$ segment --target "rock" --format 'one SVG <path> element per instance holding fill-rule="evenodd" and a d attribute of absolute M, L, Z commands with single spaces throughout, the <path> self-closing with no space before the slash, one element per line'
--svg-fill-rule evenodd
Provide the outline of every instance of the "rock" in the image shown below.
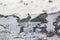
<path fill-rule="evenodd" d="M 40 27 L 41 31 L 39 32 L 46 33 L 47 33 L 47 29 L 46 31 L 47 26 L 45 24 L 44 27 Z"/>
<path fill-rule="evenodd" d="M 24 27 L 21 27 L 20 32 L 19 33 L 23 32 Z"/>
<path fill-rule="evenodd" d="M 0 14 L 0 17 L 4 17 L 4 15 Z"/>
<path fill-rule="evenodd" d="M 38 40 L 43 40 L 39 38 Z"/>
<path fill-rule="evenodd" d="M 47 34 L 47 37 L 53 37 L 55 34 L 56 33 L 50 32 Z"/>
<path fill-rule="evenodd" d="M 59 23 L 60 21 L 60 16 L 57 17 L 55 22 L 53 22 L 53 25 L 56 27 L 54 28 L 56 33 L 58 33 L 59 28 L 60 30 L 60 24 Z M 58 25 L 58 24 L 59 24 L 59 25 Z"/>
<path fill-rule="evenodd" d="M 46 13 L 44 13 L 37 16 L 37 17 L 31 20 L 31 22 L 36 22 L 47 23 L 48 21 L 47 22 L 46 17 L 49 15 Z"/>
<path fill-rule="evenodd" d="M 47 2 L 51 3 L 54 1 L 50 0 Z"/>

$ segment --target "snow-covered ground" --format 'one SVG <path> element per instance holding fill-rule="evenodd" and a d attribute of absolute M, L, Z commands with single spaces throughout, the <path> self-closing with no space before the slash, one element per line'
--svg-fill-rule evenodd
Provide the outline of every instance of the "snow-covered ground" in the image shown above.
<path fill-rule="evenodd" d="M 30 14 L 32 18 L 31 19 L 35 18 L 36 17 L 40 14 L 44 13 L 43 10 L 44 10 L 48 13 L 46 14 L 51 14 L 53 15 L 48 15 L 48 17 L 46 18 L 48 22 L 46 23 L 41 24 L 41 22 L 29 22 L 31 21 L 23 23 L 18 23 L 16 18 L 12 16 L 9 16 L 5 18 L 6 17 L 0 17 L 0 40 L 60 40 L 60 29 L 59 29 L 57 34 L 55 28 L 54 30 L 55 26 L 54 27 L 53 22 L 55 22 L 57 17 L 60 15 L 58 12 L 59 10 L 60 12 L 60 0 L 50 0 L 53 2 L 48 3 L 50 2 L 48 2 L 49 0 L 0 0 L 0 14 L 5 15 L 14 15 L 12 14 L 16 15 L 21 19 L 26 18 L 28 13 Z M 23 26 L 24 29 L 23 32 L 20 33 L 21 27 Z M 39 27 L 34 31 L 36 32 L 33 32 L 33 28 L 36 27 L 37 26 Z M 58 25 L 60 25 L 60 22 L 58 22 Z M 52 14 L 55 12 L 57 14 Z M 40 26 L 38 25 L 36 24 L 40 24 Z M 40 29 L 40 27 L 42 28 L 44 29 Z M 44 30 L 43 31 L 43 32 L 40 31 Z M 47 26 L 46 28 L 44 27 Z M 47 33 L 46 31 L 47 29 Z M 59 20 L 60 20 L 60 19 L 59 18 Z M 46 30 L 45 31 L 45 29 L 46 29 Z M 59 33 L 59 34 L 58 35 L 58 33 Z M 47 35 L 48 35 L 48 36 L 47 37 Z M 52 35 L 54 36 L 51 36 Z M 50 36 L 52 37 L 49 37 Z"/>
<path fill-rule="evenodd" d="M 27 16 L 26 17 L 27 13 L 31 13 L 29 14 L 33 16 L 33 15 L 35 16 L 34 17 L 39 14 L 43 12 L 43 10 L 45 10 L 49 13 L 57 11 L 60 11 L 60 0 L 52 0 L 52 2 L 51 3 L 47 2 L 50 0 L 0 0 L 0 14 L 8 15 L 13 14 L 19 14 L 20 18 L 28 17 Z M 37 14 L 35 15 L 33 14 Z M 23 15 L 22 16 L 22 14 L 23 14 Z"/>
<path fill-rule="evenodd" d="M 54 30 L 55 26 L 54 27 L 53 22 L 55 22 L 57 17 L 59 16 L 59 13 L 55 13 L 57 14 L 49 15 L 48 16 L 46 19 L 48 20 L 48 23 L 42 23 L 41 25 L 41 22 L 29 22 L 31 21 L 27 22 L 19 23 L 17 22 L 17 18 L 16 18 L 13 16 L 8 16 L 7 18 L 3 17 L 0 17 L 0 40 L 60 40 L 60 35 L 59 37 L 60 34 L 59 35 L 55 33 L 55 28 Z M 39 28 L 36 28 L 35 32 L 33 32 L 33 27 L 37 27 L 36 26 Z M 21 27 L 24 27 L 24 29 L 21 29 L 24 31 L 20 33 Z M 46 30 L 48 31 L 46 32 L 44 27 L 47 26 Z M 49 35 L 52 35 L 53 33 L 53 36 L 49 37 Z M 60 29 L 59 31 L 58 29 L 58 33 L 60 33 Z M 40 27 L 44 28 L 42 29 L 40 29 Z M 40 26 L 38 25 L 39 23 L 40 25 Z M 59 23 L 58 24 L 59 26 Z M 45 31 L 42 31 L 43 30 Z M 50 32 L 51 32 L 51 33 L 50 34 Z M 48 35 L 48 36 L 47 37 L 47 35 Z"/>

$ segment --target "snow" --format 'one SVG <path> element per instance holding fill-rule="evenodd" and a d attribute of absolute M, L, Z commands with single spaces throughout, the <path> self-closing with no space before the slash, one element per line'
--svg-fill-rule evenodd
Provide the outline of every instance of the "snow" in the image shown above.
<path fill-rule="evenodd" d="M 60 40 L 57 35 L 54 36 L 50 38 L 46 38 L 49 40 Z"/>
<path fill-rule="evenodd" d="M 49 22 L 45 25 L 49 26 L 47 27 L 47 31 L 48 31 L 51 32 L 49 31 L 53 32 L 55 31 L 54 28 L 55 28 L 53 24 L 53 22 L 55 22 L 57 17 L 60 15 L 57 13 L 58 14 L 50 15 L 46 18 L 48 21 Z"/>
<path fill-rule="evenodd" d="M 54 15 L 48 15 L 48 17 L 46 18 L 48 20 L 48 23 L 43 23 L 42 25 L 40 22 L 31 22 L 29 21 L 29 22 L 23 22 L 23 23 L 19 23 L 17 22 L 17 19 L 12 16 L 10 16 L 6 18 L 3 17 L 3 18 L 0 18 L 0 24 L 3 25 L 8 28 L 7 29 L 4 29 L 2 26 L 0 26 L 0 38 L 1 38 L 1 40 L 7 39 L 6 40 L 10 39 L 10 40 L 18 40 L 21 39 L 21 40 L 38 40 L 39 38 L 43 40 L 48 39 L 48 40 L 59 40 L 59 39 L 57 35 L 54 35 L 53 37 L 47 37 L 47 34 L 46 33 L 41 33 L 40 31 L 42 30 L 38 28 L 36 28 L 36 31 L 35 32 L 33 32 L 33 27 L 35 27 L 37 25 L 38 27 L 44 27 L 45 25 L 48 27 L 46 28 L 48 32 L 55 32 L 54 28 L 56 27 L 53 25 L 53 22 L 55 22 L 56 21 L 56 19 L 59 16 L 59 14 L 54 14 Z M 24 28 L 23 32 L 19 33 L 20 29 L 21 26 L 23 26 Z M 60 30 L 57 31 L 60 33 Z M 7 33 L 4 33 L 4 31 L 6 32 L 7 31 Z M 40 26 L 36 24 L 40 24 Z M 11 32 L 10 34 L 9 32 Z M 19 25 L 20 24 L 20 25 Z M 19 25 L 19 26 L 18 26 Z M 4 36 L 4 37 L 3 37 Z M 6 36 L 6 37 L 5 37 Z"/>
<path fill-rule="evenodd" d="M 40 14 L 44 13 L 43 10 L 46 10 L 48 14 L 53 14 L 53 15 L 48 15 L 48 17 L 46 18 L 48 22 L 48 23 L 43 23 L 42 25 L 40 22 L 30 22 L 30 21 L 29 22 L 25 22 L 25 23 L 23 22 L 23 23 L 19 23 L 17 22 L 17 19 L 11 16 L 10 16 L 6 18 L 5 17 L 3 17 L 2 18 L 0 17 L 0 40 L 38 40 L 38 39 L 42 39 L 43 40 L 47 39 L 47 40 L 60 40 L 60 38 L 58 37 L 58 35 L 55 34 L 54 36 L 51 37 L 47 37 L 47 35 L 48 33 L 47 34 L 46 33 L 42 33 L 40 32 L 42 30 L 38 28 L 36 29 L 36 32 L 33 32 L 33 27 L 36 27 L 36 25 L 39 27 L 44 27 L 46 24 L 47 28 L 46 28 L 48 32 L 53 32 L 54 34 L 55 30 L 54 30 L 55 26 L 53 25 L 53 22 L 55 22 L 56 21 L 56 19 L 60 14 L 59 15 L 57 11 L 60 11 L 60 0 L 52 0 L 54 2 L 50 3 L 48 2 L 49 0 L 0 0 L 0 14 L 3 14 L 3 15 L 11 15 L 13 14 L 19 16 L 20 19 L 26 18 L 28 13 L 31 15 L 32 18 L 31 19 L 32 19 L 38 16 Z M 23 32 L 19 33 L 20 32 L 20 28 L 23 26 L 24 28 Z M 56 14 L 53 14 L 54 12 L 57 12 Z M 37 24 L 40 24 L 40 26 L 38 26 Z M 60 22 L 57 24 L 60 25 Z M 57 31 L 60 33 L 60 30 Z M 2 27 L 1 25 L 3 25 Z M 4 27 L 6 27 L 5 29 Z M 21 1 L 23 1 L 21 2 Z M 18 26 L 18 25 L 20 25 Z M 3 26 L 5 26 L 3 27 Z M 27 3 L 27 4 L 26 4 Z"/>
<path fill-rule="evenodd" d="M 57 31 L 60 33 L 60 30 Z"/>
<path fill-rule="evenodd" d="M 44 27 L 45 25 L 48 27 L 46 28 L 48 32 L 53 32 L 54 33 L 56 31 L 54 30 L 55 26 L 53 25 L 53 22 L 55 22 L 57 17 L 60 15 L 57 13 L 58 14 L 48 15 L 48 17 L 46 18 L 48 20 L 48 23 L 42 23 L 42 24 L 40 22 L 31 22 L 29 21 L 29 22 L 18 23 L 16 18 L 12 16 L 10 16 L 6 18 L 3 17 L 3 18 L 0 18 L 1 20 L 0 20 L 0 24 L 3 25 L 8 28 L 6 29 L 4 27 L 0 26 L 0 38 L 2 40 L 6 39 L 6 40 L 38 40 L 39 39 L 45 40 L 48 39 L 48 40 L 59 40 L 60 38 L 58 37 L 58 35 L 55 34 L 54 36 L 51 37 L 47 37 L 47 34 L 46 33 L 42 33 L 40 32 L 42 30 L 38 28 L 36 28 L 36 31 L 35 32 L 33 32 L 33 27 L 36 27 L 36 25 L 39 27 Z M 23 26 L 24 28 L 23 32 L 19 33 L 20 32 L 20 28 Z M 57 31 L 60 33 L 60 30 Z M 40 24 L 40 26 L 38 25 L 37 24 Z M 5 36 L 7 36 L 5 37 Z M 20 25 L 19 25 L 20 24 Z M 18 25 L 19 25 L 19 26 Z M 6 33 L 7 32 L 7 33 Z"/>
<path fill-rule="evenodd" d="M 57 0 L 57 1 L 56 0 L 52 0 L 54 2 L 50 3 L 48 2 L 49 0 L 22 0 L 23 2 L 20 2 L 21 0 L 17 0 L 17 1 L 16 0 L 0 0 L 0 3 L 3 3 L 0 5 L 0 14 L 3 14 L 3 15 L 19 14 L 21 18 L 23 18 L 26 17 L 27 13 L 30 13 L 31 15 L 34 15 L 34 18 L 36 15 L 33 14 L 36 14 L 39 15 L 40 13 L 43 13 L 42 10 L 46 10 L 48 13 L 55 12 L 60 10 L 60 0 Z M 28 3 L 27 7 L 26 5 L 24 5 L 24 3 Z M 6 6 L 4 6 L 6 4 Z M 22 14 L 24 14 L 22 15 Z M 23 16 L 23 15 L 25 15 Z"/>

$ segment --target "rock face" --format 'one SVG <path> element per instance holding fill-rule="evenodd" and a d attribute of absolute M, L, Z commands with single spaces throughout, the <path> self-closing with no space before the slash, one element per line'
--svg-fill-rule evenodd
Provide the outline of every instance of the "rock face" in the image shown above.
<path fill-rule="evenodd" d="M 55 30 L 57 34 L 59 29 L 60 31 L 60 14 L 56 19 L 56 21 L 52 24 L 55 26 Z"/>
<path fill-rule="evenodd" d="M 47 22 L 46 17 L 49 15 L 46 13 L 42 13 L 44 14 L 41 14 L 35 18 L 30 21 L 35 22 L 47 23 L 48 21 Z"/>
<path fill-rule="evenodd" d="M 59 16 L 58 12 L 57 12 L 53 14 L 49 14 L 45 13 L 41 14 L 35 18 L 31 20 L 30 19 L 31 17 L 29 13 L 28 16 L 28 17 L 21 20 L 20 19 L 18 16 L 14 15 L 10 15 L 4 16 L 5 15 L 0 15 L 0 39 L 3 40 L 51 40 L 49 39 L 53 40 L 51 39 L 56 40 L 54 39 L 59 40 L 60 40 L 59 35 L 60 37 L 60 14 Z M 5 38 L 5 36 L 6 36 L 6 37 Z"/>

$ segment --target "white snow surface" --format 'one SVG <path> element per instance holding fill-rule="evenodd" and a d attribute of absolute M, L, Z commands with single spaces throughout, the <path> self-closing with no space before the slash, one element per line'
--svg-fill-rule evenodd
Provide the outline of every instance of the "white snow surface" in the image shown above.
<path fill-rule="evenodd" d="M 29 14 L 30 12 L 30 15 L 35 17 L 41 13 L 43 13 L 43 10 L 45 10 L 49 13 L 48 14 L 52 12 L 60 11 L 60 0 L 52 0 L 52 3 L 47 2 L 50 0 L 0 0 L 0 14 L 6 15 L 17 14 L 15 15 L 19 14 L 20 18 L 24 18 L 28 16 L 26 16 L 28 12 Z M 24 5 L 27 3 L 29 5 Z M 22 16 L 22 14 L 23 14 L 23 15 Z M 36 14 L 36 15 L 35 16 L 35 14 Z"/>
<path fill-rule="evenodd" d="M 48 14 L 54 13 L 53 12 L 57 12 L 57 11 L 60 11 L 60 0 L 52 0 L 53 2 L 52 3 L 47 2 L 50 0 L 0 0 L 0 14 L 3 14 L 3 15 L 11 15 L 13 14 L 16 15 L 20 17 L 20 19 L 26 18 L 28 13 L 30 13 L 31 16 L 32 18 L 32 19 L 39 15 L 39 14 L 43 13 L 43 10 L 46 10 Z M 20 24 L 20 26 L 18 26 L 19 25 L 19 23 L 17 22 L 17 19 L 13 17 L 8 17 L 8 18 L 6 18 L 4 17 L 2 18 L 0 17 L 0 40 L 38 40 L 39 38 L 43 40 L 46 40 L 47 39 L 47 40 L 60 40 L 60 37 L 58 35 L 55 35 L 53 37 L 47 37 L 47 34 L 45 33 L 38 32 L 42 30 L 39 30 L 39 28 L 36 29 L 36 32 L 34 32 L 32 31 L 33 29 L 32 27 L 35 27 L 38 23 L 40 23 L 40 22 L 31 22 L 29 23 L 29 22 L 27 23 Z M 41 27 L 44 27 L 44 25 L 47 25 L 47 28 L 46 28 L 48 32 L 54 32 L 55 30 L 54 29 L 55 27 L 53 26 L 53 22 L 55 22 L 57 17 L 60 15 L 60 14 L 57 13 L 53 15 L 48 15 L 48 17 L 46 18 L 48 20 L 48 23 L 45 24 L 41 24 Z M 20 31 L 21 25 L 26 27 L 24 28 L 24 32 L 21 33 L 18 32 Z M 4 27 L 7 27 L 7 29 L 5 29 Z M 60 30 L 57 31 L 60 33 Z M 2 27 L 1 25 L 3 25 Z M 27 25 L 29 25 L 28 27 Z M 58 24 L 59 25 L 60 23 Z M 3 26 L 5 26 L 3 27 Z M 27 3 L 27 4 L 26 3 Z M 17 38 L 16 38 L 17 37 Z"/>

